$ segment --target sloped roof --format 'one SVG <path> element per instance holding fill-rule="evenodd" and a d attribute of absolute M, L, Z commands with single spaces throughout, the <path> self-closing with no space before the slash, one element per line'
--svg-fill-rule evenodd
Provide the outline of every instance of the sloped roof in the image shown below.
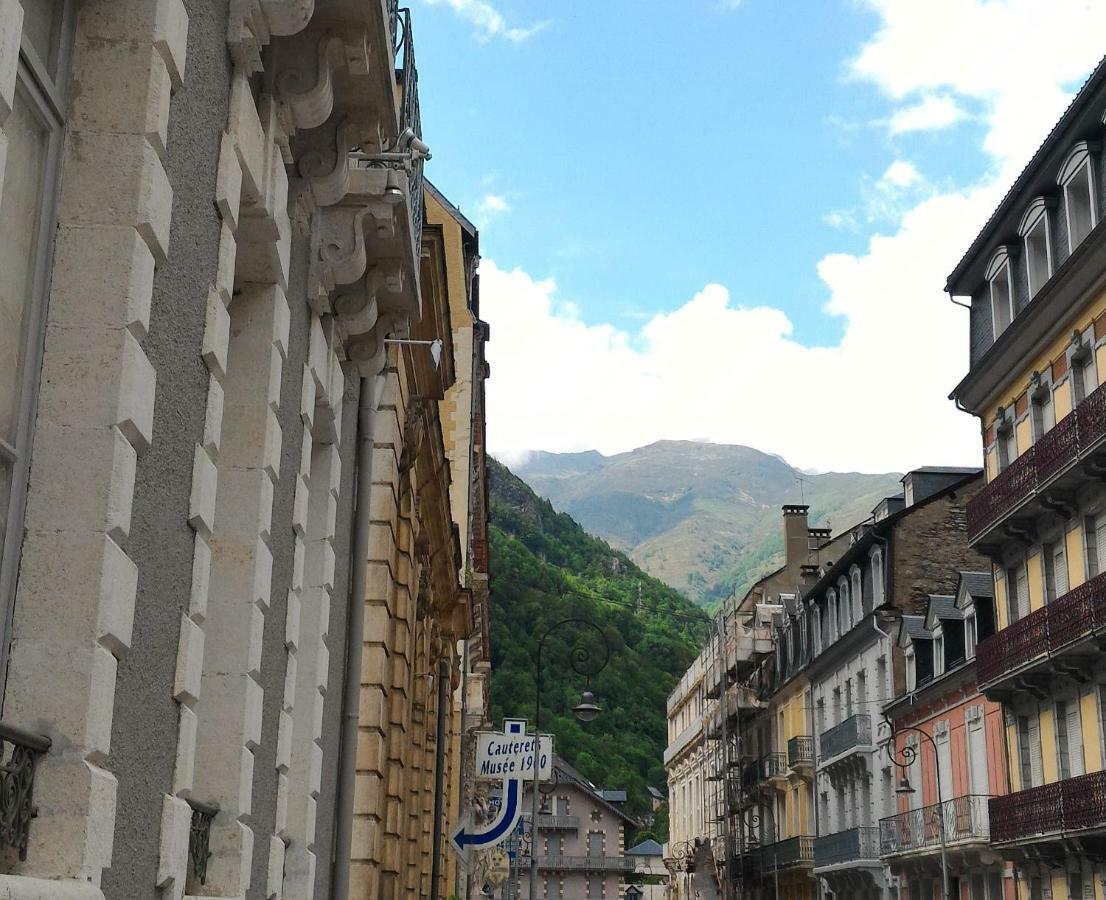
<path fill-rule="evenodd" d="M 905 647 L 910 641 L 919 640 L 933 640 L 932 632 L 925 628 L 925 618 L 921 616 L 902 615 L 898 642 L 900 647 Z"/>
<path fill-rule="evenodd" d="M 659 856 L 663 855 L 663 849 L 660 843 L 652 839 L 647 839 L 625 851 L 626 855 Z"/>
<path fill-rule="evenodd" d="M 554 756 L 554 768 L 576 785 L 589 794 L 602 806 L 626 822 L 636 827 L 640 825 L 638 821 L 629 815 L 617 804 L 612 802 L 605 797 L 603 793 L 615 793 L 601 791 L 566 761 L 561 756 Z M 621 792 L 624 797 L 626 792 Z"/>
<path fill-rule="evenodd" d="M 647 789 L 650 795 L 654 798 L 662 801 L 665 797 L 664 793 L 657 788 L 653 786 L 648 786 Z"/>
<path fill-rule="evenodd" d="M 964 616 L 963 612 L 956 607 L 956 597 L 948 595 L 929 595 L 927 614 L 924 620 L 924 627 L 931 632 L 941 620 L 963 620 Z"/>
<path fill-rule="evenodd" d="M 972 597 L 979 597 L 994 598 L 994 586 L 992 574 L 985 572 L 973 572 L 961 571 L 960 576 L 960 587 L 966 590 Z"/>

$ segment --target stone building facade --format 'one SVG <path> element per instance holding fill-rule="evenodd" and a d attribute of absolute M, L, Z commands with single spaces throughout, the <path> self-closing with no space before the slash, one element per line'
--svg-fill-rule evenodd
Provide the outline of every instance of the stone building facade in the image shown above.
<path fill-rule="evenodd" d="M 0 726 L 17 827 L 0 835 L 0 895 L 17 898 L 426 896 L 435 873 L 445 894 L 456 881 L 433 825 L 464 803 L 457 733 L 486 715 L 487 603 L 483 484 L 483 324 L 479 321 L 476 230 L 426 186 L 411 16 L 392 0 L 35 0 L 0 0 L 0 499 L 3 707 Z"/>

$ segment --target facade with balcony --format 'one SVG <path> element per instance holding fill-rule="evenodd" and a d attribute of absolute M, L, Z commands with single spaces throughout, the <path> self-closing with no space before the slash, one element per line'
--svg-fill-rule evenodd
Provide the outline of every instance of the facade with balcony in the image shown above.
<path fill-rule="evenodd" d="M 980 690 L 1004 706 L 1011 793 L 989 800 L 992 844 L 1016 863 L 1025 890 L 1082 892 L 1106 875 L 1099 852 L 1106 826 L 1097 806 L 1104 765 L 1102 731 L 1106 674 L 1101 669 L 1106 561 L 1106 496 L 1099 473 L 1105 468 L 1106 390 L 1100 386 L 1106 371 L 1106 194 L 1106 165 L 1100 147 L 1106 132 L 1106 65 L 1091 76 L 948 279 L 949 293 L 971 299 L 970 370 L 953 393 L 960 406 L 979 418 L 988 483 L 968 507 L 969 540 L 989 557 L 994 585 L 994 634 L 977 642 L 976 665 Z"/>
<path fill-rule="evenodd" d="M 979 693 L 976 684 L 975 640 L 978 634 L 986 635 L 994 593 L 988 572 L 962 572 L 956 594 L 931 596 L 926 616 L 903 616 L 897 641 L 906 661 L 906 693 L 886 707 L 885 714 L 895 730 L 895 784 L 909 786 L 913 791 L 896 796 L 893 811 L 879 819 L 880 855 L 894 876 L 900 878 L 902 900 L 940 900 L 942 845 L 945 851 L 951 881 L 967 890 L 971 898 L 1000 900 L 1013 890 L 1011 866 L 991 846 L 991 799 L 1006 793 L 1007 776 L 1002 744 L 1002 708 Z"/>

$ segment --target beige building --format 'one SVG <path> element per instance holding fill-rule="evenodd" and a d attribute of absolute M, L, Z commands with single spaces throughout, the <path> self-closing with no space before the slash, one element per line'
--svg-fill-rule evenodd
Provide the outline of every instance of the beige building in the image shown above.
<path fill-rule="evenodd" d="M 0 654 L 4 788 L 1 795 L 0 896 L 15 898 L 426 897 L 435 872 L 444 896 L 459 882 L 440 840 L 445 820 L 465 805 L 458 731 L 485 720 L 488 660 L 483 398 L 485 326 L 479 321 L 476 230 L 426 182 L 411 15 L 392 0 L 246 0 L 211 5 L 181 0 L 0 0 Z"/>

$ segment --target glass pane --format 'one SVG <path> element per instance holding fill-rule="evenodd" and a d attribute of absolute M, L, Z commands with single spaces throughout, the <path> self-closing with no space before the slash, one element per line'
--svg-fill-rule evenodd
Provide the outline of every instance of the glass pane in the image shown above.
<path fill-rule="evenodd" d="M 27 345 L 42 202 L 42 181 L 49 141 L 49 133 L 33 112 L 25 92 L 17 88 L 12 112 L 4 126 L 4 133 L 7 139 L 7 155 L 0 201 L 0 437 L 14 445 L 16 441 L 24 352 Z"/>
<path fill-rule="evenodd" d="M 1068 205 L 1069 246 L 1072 251 L 1086 238 L 1093 226 L 1092 202 L 1089 164 L 1084 164 L 1078 172 L 1065 186 L 1065 198 Z"/>
<path fill-rule="evenodd" d="M 56 75 L 56 70 L 61 28 L 61 23 L 64 0 L 25 0 L 22 4 L 24 10 L 23 31 L 41 61 L 48 69 L 51 75 Z"/>

